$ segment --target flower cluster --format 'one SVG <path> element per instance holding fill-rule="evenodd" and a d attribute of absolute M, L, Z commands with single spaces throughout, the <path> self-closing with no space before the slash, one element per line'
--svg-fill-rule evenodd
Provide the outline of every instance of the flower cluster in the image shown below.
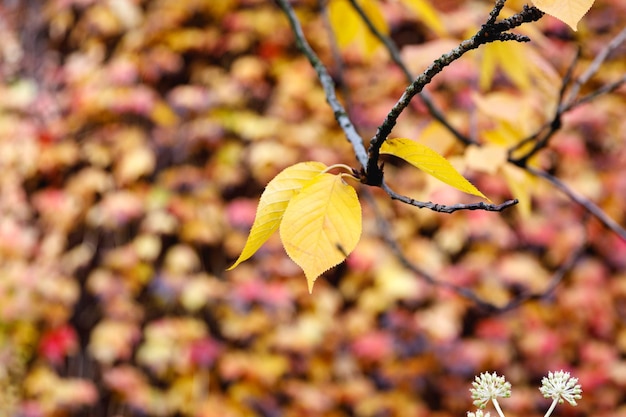
<path fill-rule="evenodd" d="M 479 376 L 474 378 L 475 380 L 472 384 L 473 388 L 469 389 L 474 400 L 473 404 L 480 409 L 484 409 L 486 405 L 490 400 L 494 400 L 499 397 L 508 398 L 511 394 L 511 384 L 505 380 L 504 376 L 499 376 L 494 372 L 493 374 L 483 373 Z"/>
<path fill-rule="evenodd" d="M 542 379 L 542 387 L 539 389 L 545 398 L 551 398 L 561 404 L 566 401 L 573 406 L 577 405 L 576 400 L 582 398 L 582 391 L 581 386 L 577 384 L 578 380 L 577 378 L 570 377 L 570 373 L 561 370 L 553 373 L 549 372 L 548 376 Z"/>
<path fill-rule="evenodd" d="M 473 403 L 479 409 L 475 412 L 468 412 L 466 417 L 490 417 L 490 412 L 482 412 L 490 400 L 500 417 L 505 417 L 497 400 L 498 397 L 507 398 L 511 396 L 511 384 L 505 380 L 504 376 L 498 376 L 494 371 L 492 374 L 486 373 L 482 373 L 476 377 L 470 390 Z M 573 406 L 577 405 L 576 400 L 582 399 L 582 390 L 577 378 L 571 377 L 569 372 L 560 371 L 549 372 L 547 377 L 542 378 L 542 385 L 539 389 L 545 398 L 552 398 L 553 402 L 544 417 L 549 417 L 557 405 L 566 401 Z"/>

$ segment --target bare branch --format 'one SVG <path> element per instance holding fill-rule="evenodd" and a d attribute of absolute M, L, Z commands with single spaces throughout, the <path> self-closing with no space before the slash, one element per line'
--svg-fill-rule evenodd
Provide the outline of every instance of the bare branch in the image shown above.
<path fill-rule="evenodd" d="M 567 111 L 574 108 L 582 104 L 589 102 L 598 97 L 602 95 L 610 93 L 616 90 L 623 85 L 626 84 L 626 75 L 621 78 L 611 83 L 605 85 L 573 102 L 564 109 Z"/>
<path fill-rule="evenodd" d="M 489 15 L 489 19 L 487 20 L 486 24 L 494 24 L 501 11 L 504 7 L 506 2 L 506 0 L 497 0 L 494 6 Z"/>
<path fill-rule="evenodd" d="M 561 180 L 547 173 L 528 166 L 524 168 L 530 173 L 536 176 L 543 178 L 548 181 L 565 194 L 573 201 L 582 206 L 587 211 L 595 217 L 606 227 L 617 234 L 619 236 L 626 242 L 626 230 L 611 218 L 598 206 L 588 199 L 576 193 Z"/>
<path fill-rule="evenodd" d="M 611 54 L 617 48 L 626 41 L 626 28 L 615 36 L 595 58 L 592 63 L 582 75 L 574 80 L 568 96 L 564 99 L 566 88 L 569 83 L 580 53 L 580 51 L 568 69 L 563 81 L 559 96 L 559 102 L 552 120 L 540 128 L 537 133 L 523 140 L 509 150 L 509 162 L 521 167 L 533 175 L 541 177 L 548 181 L 553 185 L 599 220 L 603 225 L 626 241 L 626 230 L 611 218 L 599 207 L 587 198 L 579 195 L 559 179 L 545 172 L 538 170 L 527 165 L 529 159 L 547 146 L 550 140 L 561 127 L 561 118 L 563 114 L 582 104 L 615 90 L 626 83 L 626 75 L 614 82 L 606 85 L 582 97 L 578 97 L 582 86 L 589 81 Z M 534 145 L 526 154 L 518 158 L 513 158 L 512 154 L 523 146 L 534 141 Z"/>
<path fill-rule="evenodd" d="M 366 183 L 373 185 L 378 185 L 382 182 L 383 174 L 378 164 L 380 148 L 395 125 L 399 116 L 409 104 L 413 97 L 421 92 L 426 85 L 439 73 L 446 67 L 466 53 L 484 44 L 496 41 L 509 40 L 525 41 L 529 38 L 517 36 L 502 36 L 505 32 L 526 22 L 536 21 L 543 16 L 543 12 L 533 7 L 524 6 L 523 11 L 511 17 L 495 23 L 486 23 L 481 28 L 472 38 L 461 42 L 459 46 L 437 59 L 407 87 L 404 93 L 390 111 L 370 142 L 368 151 L 369 157 L 366 169 Z M 500 11 L 492 11 L 496 16 Z M 494 9 L 498 8 L 500 3 L 497 3 Z"/>
<path fill-rule="evenodd" d="M 338 99 L 336 95 L 334 82 L 329 74 L 327 69 L 313 50 L 306 39 L 299 21 L 293 8 L 289 5 L 288 0 L 276 0 L 288 19 L 296 39 L 296 43 L 299 48 L 307 58 L 315 70 L 323 87 L 327 101 L 334 112 L 334 116 L 353 148 L 357 159 L 363 167 L 367 166 L 368 156 L 361 137 L 356 130 L 345 109 Z"/>
<path fill-rule="evenodd" d="M 350 4 L 360 16 L 372 34 L 380 40 L 387 50 L 392 60 L 402 71 L 408 83 L 411 83 L 415 78 L 402 59 L 400 52 L 392 39 L 380 31 L 373 23 L 356 0 L 349 0 Z M 459 141 L 467 145 L 472 144 L 476 144 L 476 142 L 467 136 L 461 133 L 451 125 L 443 113 L 434 103 L 428 91 L 422 90 L 418 95 L 426 107 L 430 115 L 439 122 Z"/>
<path fill-rule="evenodd" d="M 432 275 L 420 268 L 408 259 L 391 233 L 392 228 L 379 210 L 375 200 L 369 192 L 365 192 L 364 196 L 368 201 L 374 212 L 381 236 L 403 266 L 421 278 L 430 285 L 448 289 L 469 300 L 479 308 L 489 313 L 494 314 L 509 311 L 516 308 L 525 302 L 532 300 L 544 299 L 550 296 L 569 271 L 572 270 L 585 251 L 586 243 L 573 252 L 570 256 L 553 274 L 545 290 L 540 292 L 529 292 L 521 294 L 517 296 L 504 305 L 499 306 L 485 300 L 470 289 L 447 282 L 439 280 Z"/>
<path fill-rule="evenodd" d="M 562 80 L 559 92 L 557 105 L 555 113 L 552 119 L 539 128 L 536 132 L 520 141 L 519 143 L 508 149 L 508 158 L 510 162 L 523 168 L 526 164 L 529 158 L 533 156 L 538 151 L 547 145 L 547 143 L 553 134 L 561 127 L 562 105 L 567 88 L 572 79 L 573 73 L 580 57 L 582 49 L 578 48 L 575 56 L 568 68 Z M 531 150 L 527 152 L 524 156 L 517 158 L 513 156 L 516 151 L 521 149 L 526 145 L 535 141 L 535 144 Z"/>
<path fill-rule="evenodd" d="M 331 52 L 335 68 L 334 69 L 334 76 L 340 86 L 340 91 L 343 97 L 344 102 L 349 114 L 351 106 L 351 99 L 350 92 L 344 79 L 344 75 L 345 71 L 344 62 L 331 25 L 330 18 L 326 1 L 322 0 L 318 0 L 318 4 L 322 18 L 324 26 L 329 38 Z"/>
<path fill-rule="evenodd" d="M 622 43 L 626 42 L 626 27 L 622 31 L 617 34 L 595 58 L 591 64 L 584 73 L 575 80 L 570 91 L 568 98 L 564 103 L 573 103 L 579 95 L 580 88 L 592 78 L 597 72 L 601 66 L 608 58 L 614 50 L 618 48 Z"/>
<path fill-rule="evenodd" d="M 399 194 L 394 191 L 383 181 L 381 187 L 393 200 L 397 200 L 410 205 L 420 208 L 425 208 L 442 213 L 452 213 L 461 210 L 480 210 L 496 212 L 500 212 L 519 203 L 517 199 L 507 201 L 499 205 L 487 204 L 483 202 L 468 204 L 458 204 L 450 206 L 438 204 L 430 202 L 422 202 L 403 195 Z"/>
<path fill-rule="evenodd" d="M 541 127 L 536 133 L 524 139 L 514 146 L 509 149 L 509 161 L 514 164 L 523 168 L 525 167 L 529 159 L 547 146 L 550 140 L 561 127 L 561 117 L 565 113 L 584 103 L 587 103 L 595 98 L 613 91 L 626 83 L 626 75 L 614 82 L 606 85 L 579 99 L 578 97 L 581 88 L 591 77 L 597 73 L 602 64 L 606 61 L 613 51 L 626 41 L 626 28 L 616 35 L 596 57 L 584 73 L 572 82 L 572 86 L 566 99 L 565 92 L 569 83 L 572 79 L 572 75 L 575 65 L 578 61 L 580 50 L 568 69 L 563 81 L 559 94 L 559 99 L 555 113 L 552 119 Z M 531 142 L 535 142 L 533 147 L 522 156 L 515 158 L 512 153 Z"/>
<path fill-rule="evenodd" d="M 295 37 L 298 48 L 303 52 L 316 71 L 325 92 L 327 100 L 333 110 L 337 121 L 355 150 L 356 157 L 363 167 L 367 166 L 371 158 L 369 160 L 362 140 L 351 121 L 345 109 L 336 96 L 335 85 L 326 68 L 307 42 L 298 19 L 293 9 L 286 0 L 276 0 L 288 19 Z M 392 198 L 420 208 L 428 208 L 435 211 L 445 213 L 452 213 L 459 210 L 474 210 L 501 211 L 516 204 L 518 200 L 511 200 L 499 205 L 485 204 L 487 203 L 463 204 L 449 206 L 437 204 L 430 202 L 421 202 L 396 193 L 384 183 L 382 176 L 382 170 L 379 170 L 381 177 L 373 182 L 370 173 L 366 171 L 355 174 L 366 184 L 382 187 Z M 481 44 L 497 40 L 501 33 L 489 34 L 483 31 L 484 27 L 470 41 L 464 41 L 465 47 L 461 46 L 435 62 L 428 71 L 417 79 L 430 79 L 447 65 L 467 51 L 476 48 Z M 411 95 L 405 92 L 407 99 L 403 104 L 395 106 L 390 113 L 400 112 L 404 109 L 416 92 Z M 504 28 L 520 24 L 515 18 L 503 26 L 501 22 L 496 24 Z M 528 19 L 535 15 L 529 12 L 529 17 L 520 20 Z M 410 86 L 406 91 L 413 91 Z M 425 81 L 422 86 L 429 82 Z"/>

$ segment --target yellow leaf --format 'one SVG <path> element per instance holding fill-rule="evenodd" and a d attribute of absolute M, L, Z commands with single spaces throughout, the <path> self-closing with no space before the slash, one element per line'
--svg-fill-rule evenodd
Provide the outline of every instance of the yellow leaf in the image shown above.
<path fill-rule="evenodd" d="M 329 13 L 330 23 L 338 45 L 341 49 L 347 47 L 357 36 L 359 31 L 360 23 L 358 16 L 348 2 L 344 0 L 335 0 L 330 2 L 329 7 Z"/>
<path fill-rule="evenodd" d="M 310 180 L 289 203 L 280 225 L 280 236 L 286 251 L 292 260 L 302 268 L 306 276 L 310 293 L 317 277 L 327 270 L 343 261 L 359 241 L 362 229 L 360 204 L 355 189 L 344 182 L 340 175 L 323 173 Z"/>
<path fill-rule="evenodd" d="M 482 51 L 482 57 L 479 84 L 482 90 L 488 90 L 491 86 L 497 68 L 500 68 L 513 83 L 519 88 L 523 90 L 527 90 L 531 87 L 530 70 L 530 64 L 526 56 L 528 47 L 523 44 L 508 42 L 495 42 L 485 45 Z"/>
<path fill-rule="evenodd" d="M 500 42 L 496 42 L 489 45 L 496 45 L 500 56 L 500 64 L 503 71 L 516 86 L 523 90 L 527 90 L 531 87 L 531 83 L 529 66 L 529 62 L 526 56 L 526 50 L 529 49 L 528 45 L 522 43 L 508 42 L 510 43 Z"/>
<path fill-rule="evenodd" d="M 446 36 L 446 30 L 435 8 L 427 0 L 401 0 L 408 7 L 432 30 L 440 37 Z"/>
<path fill-rule="evenodd" d="M 577 24 L 588 11 L 594 3 L 594 0 L 532 0 L 535 6 L 542 11 L 562 21 L 572 28 L 575 31 L 577 31 Z"/>
<path fill-rule="evenodd" d="M 439 154 L 444 154 L 457 144 L 457 139 L 449 130 L 440 123 L 434 120 L 425 126 L 419 135 L 421 143 L 429 147 Z"/>
<path fill-rule="evenodd" d="M 463 192 L 484 198 L 489 201 L 479 190 L 466 179 L 451 165 L 449 161 L 428 147 L 406 138 L 396 138 L 386 140 L 383 144 L 380 150 L 380 154 L 390 154 L 403 159 L 423 171 L 445 183 L 454 187 Z"/>
<path fill-rule="evenodd" d="M 325 164 L 318 162 L 302 162 L 286 168 L 269 182 L 261 196 L 253 224 L 245 245 L 238 259 L 228 270 L 232 269 L 252 256 L 278 228 L 289 202 L 301 189 L 310 180 L 326 168 Z"/>
<path fill-rule="evenodd" d="M 467 168 L 475 171 L 484 172 L 490 175 L 494 175 L 503 165 L 507 163 L 507 150 L 505 147 L 492 144 L 487 144 L 483 146 L 471 145 L 466 150 L 464 158 Z"/>
<path fill-rule="evenodd" d="M 160 126 L 169 127 L 174 125 L 179 122 L 178 117 L 174 111 L 167 105 L 163 102 L 156 102 L 150 114 L 150 116 L 153 122 Z"/>
<path fill-rule="evenodd" d="M 531 199 L 530 190 L 533 189 L 533 179 L 530 174 L 520 168 L 510 164 L 502 166 L 502 170 L 505 179 L 513 196 L 519 200 L 517 207 L 523 219 L 528 219 L 531 214 Z"/>
<path fill-rule="evenodd" d="M 370 56 L 376 48 L 380 46 L 380 42 L 369 30 L 358 14 L 347 0 L 331 0 L 329 4 L 329 20 L 338 44 L 340 48 L 344 49 L 350 45 L 355 44 L 364 52 L 366 56 Z M 385 35 L 389 35 L 389 27 L 381 11 L 379 6 L 375 0 L 360 0 L 359 3 L 361 7 L 377 29 Z"/>

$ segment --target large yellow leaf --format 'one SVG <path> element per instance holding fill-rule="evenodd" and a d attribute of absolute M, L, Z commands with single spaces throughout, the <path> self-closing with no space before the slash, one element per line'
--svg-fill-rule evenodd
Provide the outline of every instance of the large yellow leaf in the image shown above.
<path fill-rule="evenodd" d="M 595 0 L 532 0 L 535 6 L 542 11 L 562 21 L 572 28 L 575 31 L 577 31 L 577 24 L 592 6 Z"/>
<path fill-rule="evenodd" d="M 261 196 L 253 224 L 245 245 L 238 259 L 228 270 L 232 269 L 252 256 L 278 228 L 289 202 L 301 189 L 306 183 L 325 169 L 326 165 L 320 162 L 302 162 L 286 168 L 269 182 Z"/>
<path fill-rule="evenodd" d="M 432 6 L 430 2 L 426 0 L 401 0 L 408 7 L 432 30 L 440 37 L 446 36 L 446 29 L 436 9 Z"/>
<path fill-rule="evenodd" d="M 310 293 L 317 277 L 327 270 L 343 261 L 359 241 L 362 229 L 361 209 L 355 189 L 346 184 L 340 175 L 323 173 L 310 180 L 289 203 L 280 225 L 280 236 L 285 249 L 290 258 L 304 270 Z"/>
<path fill-rule="evenodd" d="M 403 159 L 423 171 L 447 184 L 456 188 L 461 191 L 487 199 L 479 190 L 466 179 L 442 156 L 433 150 L 426 146 L 406 138 L 395 138 L 386 140 L 383 144 L 380 150 L 380 154 L 390 154 Z"/>

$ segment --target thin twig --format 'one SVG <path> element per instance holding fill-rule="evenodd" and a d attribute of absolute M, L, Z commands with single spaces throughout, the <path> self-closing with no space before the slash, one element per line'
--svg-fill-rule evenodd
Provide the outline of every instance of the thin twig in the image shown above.
<path fill-rule="evenodd" d="M 411 83 L 415 78 L 402 59 L 400 52 L 393 40 L 378 29 L 356 0 L 349 0 L 350 4 L 359 15 L 370 31 L 386 48 L 392 60 L 402 71 L 408 83 Z M 430 115 L 439 122 L 459 141 L 467 145 L 472 144 L 476 144 L 476 142 L 467 136 L 461 133 L 451 125 L 444 114 L 434 103 L 428 91 L 422 90 L 418 95 L 426 107 Z"/>
<path fill-rule="evenodd" d="M 626 242 L 626 230 L 623 228 L 606 214 L 603 210 L 590 200 L 576 193 L 561 180 L 543 171 L 528 166 L 524 168 L 530 173 L 548 181 L 565 194 L 573 201 L 582 206 L 587 211 L 595 217 L 606 227 L 618 235 L 622 239 Z"/>
<path fill-rule="evenodd" d="M 599 220 L 605 227 L 614 232 L 621 238 L 626 241 L 626 230 L 611 218 L 599 207 L 590 200 L 576 193 L 561 180 L 545 172 L 526 165 L 529 159 L 547 146 L 550 140 L 561 127 L 561 118 L 563 114 L 582 104 L 590 101 L 602 95 L 615 90 L 626 83 L 626 75 L 614 82 L 606 85 L 580 98 L 578 97 L 581 88 L 598 71 L 602 64 L 606 61 L 613 51 L 626 41 L 626 28 L 616 35 L 596 57 L 586 71 L 572 82 L 572 86 L 566 99 L 564 97 L 564 92 L 573 71 L 574 63 L 577 62 L 577 57 L 568 69 L 559 96 L 559 101 L 552 120 L 540 128 L 536 134 L 524 140 L 509 150 L 509 162 L 521 167 L 531 174 L 545 179 Z M 535 144 L 526 154 L 518 158 L 514 158 L 510 155 L 517 149 L 534 140 Z"/>
<path fill-rule="evenodd" d="M 331 24 L 326 0 L 318 0 L 318 4 L 326 32 L 328 34 L 331 52 L 335 68 L 334 69 L 335 79 L 339 82 L 340 89 L 348 114 L 351 108 L 351 97 L 349 89 L 344 79 L 345 71 L 344 62 L 334 33 Z"/>
<path fill-rule="evenodd" d="M 604 94 L 614 91 L 622 85 L 626 83 L 626 76 L 612 83 L 606 85 L 581 98 L 578 98 L 581 87 L 590 80 L 592 76 L 596 74 L 602 64 L 606 61 L 613 51 L 626 41 L 626 28 L 616 35 L 596 57 L 584 73 L 573 81 L 566 99 L 565 92 L 571 78 L 575 65 L 578 61 L 580 50 L 568 70 L 564 78 L 560 91 L 556 108 L 555 113 L 551 120 L 546 123 L 534 134 L 522 140 L 517 144 L 509 149 L 509 161 L 525 169 L 527 161 L 547 146 L 550 140 L 561 126 L 561 121 L 562 115 L 580 105 L 588 102 Z M 512 156 L 514 152 L 530 142 L 534 142 L 534 146 L 522 156 L 515 158 Z"/>
<path fill-rule="evenodd" d="M 379 185 L 382 181 L 383 175 L 382 170 L 378 163 L 381 147 L 395 125 L 399 116 L 406 108 L 414 96 L 420 93 L 431 80 L 447 66 L 468 52 L 484 44 L 499 41 L 512 40 L 522 42 L 530 41 L 527 37 L 506 32 L 524 23 L 538 20 L 543 16 L 543 12 L 534 7 L 524 6 L 522 12 L 496 23 L 484 24 L 478 32 L 471 38 L 462 42 L 456 48 L 437 59 L 407 87 L 404 93 L 390 111 L 383 122 L 378 128 L 377 132 L 370 142 L 368 151 L 369 157 L 366 170 L 367 178 L 366 183 L 373 185 Z"/>
<path fill-rule="evenodd" d="M 534 154 L 547 145 L 547 143 L 556 130 L 560 129 L 561 125 L 561 118 L 563 113 L 562 106 L 566 90 L 572 79 L 575 68 L 579 60 L 581 53 L 581 48 L 577 48 L 577 52 L 574 58 L 570 64 L 561 82 L 561 86 L 559 91 L 555 113 L 552 119 L 539 128 L 536 132 L 525 138 L 515 145 L 508 149 L 508 155 L 509 161 L 523 168 Z M 525 145 L 534 142 L 534 146 L 524 156 L 517 158 L 513 157 L 514 153 L 523 148 Z"/>
<path fill-rule="evenodd" d="M 378 227 L 382 237 L 395 256 L 405 268 L 422 278 L 427 283 L 434 286 L 447 289 L 469 300 L 479 308 L 492 314 L 505 312 L 516 308 L 527 301 L 544 299 L 550 296 L 568 272 L 572 270 L 583 254 L 586 248 L 586 243 L 582 245 L 570 255 L 570 257 L 555 271 L 550 279 L 546 288 L 540 292 L 529 292 L 521 294 L 510 300 L 507 304 L 499 306 L 485 300 L 470 289 L 448 282 L 439 280 L 432 275 L 420 268 L 408 259 L 391 233 L 392 228 L 382 214 L 371 193 L 367 192 L 362 193 L 372 208 L 377 221 Z"/>
<path fill-rule="evenodd" d="M 572 253 L 568 259 L 554 272 L 545 290 L 538 292 L 530 292 L 521 294 L 510 301 L 505 305 L 497 308 L 496 312 L 504 312 L 512 310 L 524 303 L 528 301 L 545 299 L 552 295 L 556 288 L 562 281 L 566 274 L 574 268 L 584 253 L 587 245 L 585 238 L 585 243 Z"/>
<path fill-rule="evenodd" d="M 607 84 L 588 94 L 571 103 L 570 105 L 566 106 L 565 111 L 567 111 L 586 103 L 591 101 L 596 98 L 602 95 L 610 93 L 616 90 L 623 85 L 626 84 L 626 75 L 621 78 L 611 83 Z"/>
<path fill-rule="evenodd" d="M 580 91 L 580 88 L 594 76 L 613 51 L 619 47 L 622 43 L 626 42 L 626 27 L 620 32 L 618 33 L 594 59 L 591 64 L 584 73 L 575 80 L 569 93 L 568 98 L 565 102 L 566 104 L 574 102 L 578 96 Z"/>
<path fill-rule="evenodd" d="M 425 208 L 442 213 L 452 213 L 461 210 L 481 210 L 495 212 L 500 212 L 519 203 L 517 199 L 510 200 L 498 205 L 488 204 L 481 202 L 470 204 L 443 205 L 430 202 L 422 202 L 403 195 L 399 194 L 394 191 L 383 181 L 381 187 L 393 200 L 397 200 L 410 205 L 420 208 Z"/>
<path fill-rule="evenodd" d="M 306 39 L 299 21 L 293 8 L 289 5 L 288 0 L 276 0 L 288 19 L 291 27 L 296 39 L 296 44 L 301 51 L 307 58 L 315 70 L 323 87 L 327 101 L 333 110 L 335 118 L 355 151 L 356 158 L 363 167 L 367 166 L 368 156 L 361 137 L 356 130 L 345 109 L 338 99 L 336 95 L 334 82 L 329 74 L 327 69 L 313 50 Z"/>
<path fill-rule="evenodd" d="M 505 6 L 506 0 L 497 0 L 494 6 L 489 15 L 489 18 L 486 23 L 488 25 L 494 24 L 501 11 L 504 7 Z"/>

